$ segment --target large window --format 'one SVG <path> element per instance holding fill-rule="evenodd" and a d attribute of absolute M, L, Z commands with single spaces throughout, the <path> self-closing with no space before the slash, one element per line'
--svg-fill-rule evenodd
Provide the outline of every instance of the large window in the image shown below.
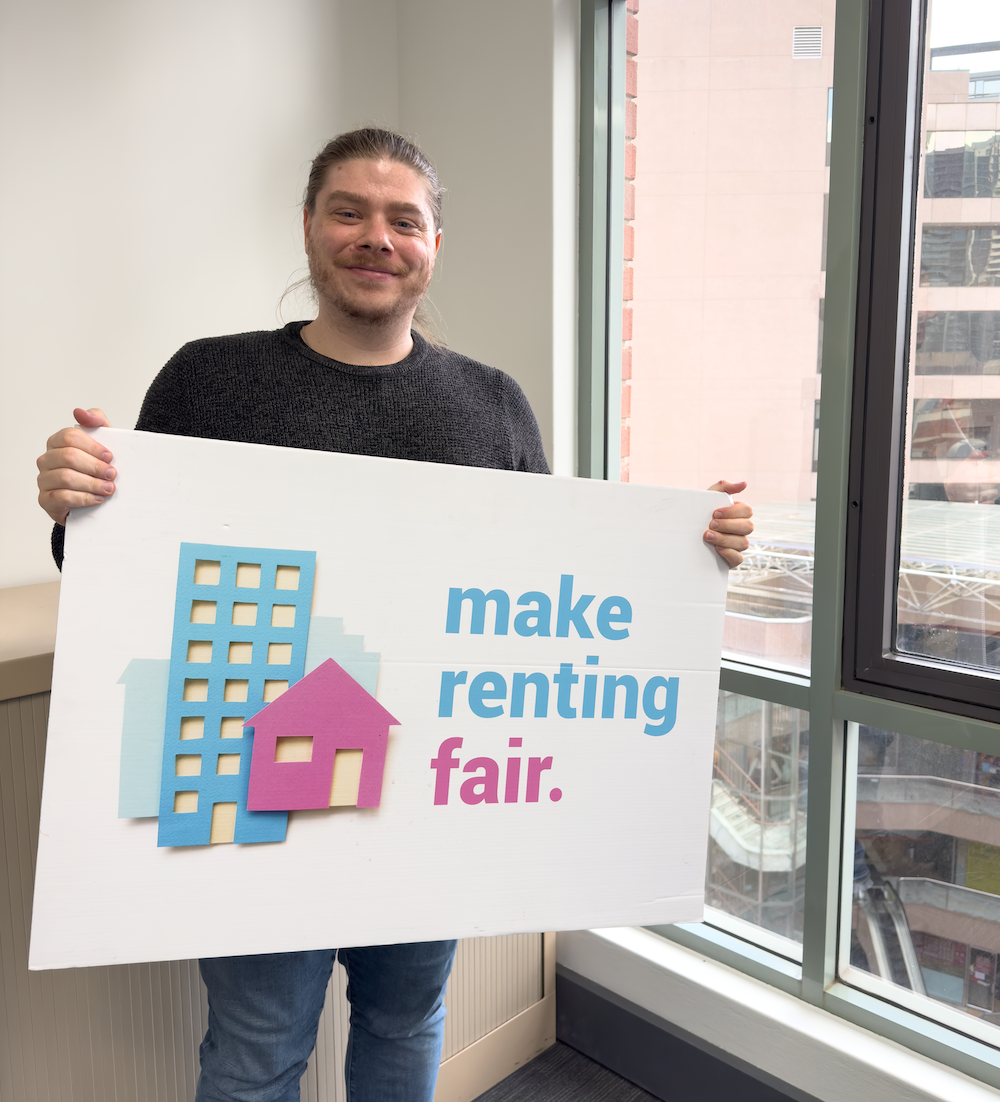
<path fill-rule="evenodd" d="M 819 21 L 798 24 L 787 8 L 741 8 L 711 0 L 702 4 L 650 3 L 632 17 L 627 78 L 624 309 L 621 447 L 615 463 L 622 480 L 706 487 L 721 477 L 748 481 L 745 497 L 754 504 L 756 531 L 744 564 L 731 572 L 723 648 L 728 661 L 751 670 L 779 672 L 803 682 L 809 671 L 813 624 L 814 542 L 829 206 L 829 150 L 833 105 L 834 3 L 818 4 Z M 705 897 L 710 921 L 797 959 L 801 956 L 807 853 L 809 713 L 772 699 L 723 690 L 720 696 Z"/>
<path fill-rule="evenodd" d="M 868 108 L 874 121 L 865 152 L 865 195 L 871 219 L 861 257 L 870 264 L 857 333 L 850 549 L 856 557 L 849 581 L 857 585 L 845 651 L 849 681 L 859 689 L 994 720 L 1000 687 L 982 675 L 1000 665 L 1000 513 L 995 508 L 1000 488 L 1000 243 L 1000 210 L 994 209 L 1000 163 L 1000 97 L 976 89 L 983 70 L 969 70 L 999 57 L 996 7 L 969 0 L 938 0 L 930 11 L 915 11 L 915 17 L 879 30 L 880 42 L 895 41 L 869 69 Z"/>
<path fill-rule="evenodd" d="M 746 478 L 757 527 L 745 564 L 731 573 L 714 762 L 704 924 L 660 931 L 1000 1088 L 1000 379 L 1000 6 L 989 0 L 822 0 L 805 7 L 663 0 L 596 0 L 584 9 L 598 44 L 584 62 L 584 168 L 581 240 L 581 474 L 700 487 L 722 478 Z M 601 47 L 612 75 L 601 77 Z"/>

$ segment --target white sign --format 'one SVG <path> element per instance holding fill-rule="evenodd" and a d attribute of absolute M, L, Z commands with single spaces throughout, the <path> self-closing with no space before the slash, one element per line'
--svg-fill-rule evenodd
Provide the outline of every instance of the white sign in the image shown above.
<path fill-rule="evenodd" d="M 40 830 L 30 967 L 48 968 L 692 920 L 702 917 L 714 730 L 727 570 L 701 536 L 722 495 L 101 429 L 120 472 L 117 493 L 105 505 L 72 512 L 67 529 Z"/>

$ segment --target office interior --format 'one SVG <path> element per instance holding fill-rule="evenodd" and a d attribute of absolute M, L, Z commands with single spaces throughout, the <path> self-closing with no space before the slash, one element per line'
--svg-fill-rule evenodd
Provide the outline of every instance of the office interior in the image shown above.
<path fill-rule="evenodd" d="M 527 933 L 462 942 L 450 989 L 440 1102 L 471 1102 L 560 1040 L 660 1099 L 984 1099 L 1000 1097 L 1000 703 L 994 688 L 1000 635 L 1000 542 L 991 535 L 1000 469 L 1000 17 L 979 0 L 364 0 L 92 0 L 3 5 L 3 359 L 8 418 L 0 444 L 11 485 L 0 555 L 0 782 L 8 898 L 0 910 L 0 1097 L 23 1101 L 192 1099 L 206 1010 L 195 961 L 29 973 L 26 957 L 59 576 L 49 553 L 49 523 L 35 502 L 33 459 L 77 404 L 103 407 L 113 425 L 131 426 L 151 377 L 183 343 L 198 337 L 273 328 L 311 314 L 301 244 L 301 195 L 310 159 L 330 135 L 365 124 L 402 130 L 428 151 L 446 188 L 443 246 L 430 293 L 430 321 L 449 346 L 512 375 L 531 401 L 554 474 L 702 488 L 722 477 L 746 480 L 757 527 L 746 562 L 730 575 L 707 838 L 705 921 L 682 926 Z M 345 979 L 335 971 L 301 1097 L 315 1102 L 344 1098 Z"/>

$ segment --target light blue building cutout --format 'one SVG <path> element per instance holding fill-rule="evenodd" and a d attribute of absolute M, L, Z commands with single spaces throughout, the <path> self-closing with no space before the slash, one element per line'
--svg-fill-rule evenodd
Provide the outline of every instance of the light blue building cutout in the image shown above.
<path fill-rule="evenodd" d="M 315 567 L 315 552 L 183 543 L 180 550 L 160 780 L 158 846 L 204 845 L 216 840 L 243 843 L 284 841 L 288 812 L 251 812 L 246 807 L 253 732 L 242 723 L 304 675 Z"/>

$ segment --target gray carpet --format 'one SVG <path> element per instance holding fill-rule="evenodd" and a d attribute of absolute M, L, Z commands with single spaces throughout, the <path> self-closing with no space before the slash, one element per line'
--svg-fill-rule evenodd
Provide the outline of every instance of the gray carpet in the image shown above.
<path fill-rule="evenodd" d="M 567 1045 L 557 1042 L 554 1046 L 479 1097 L 475 1102 L 660 1102 L 655 1097 L 588 1058 Z"/>

